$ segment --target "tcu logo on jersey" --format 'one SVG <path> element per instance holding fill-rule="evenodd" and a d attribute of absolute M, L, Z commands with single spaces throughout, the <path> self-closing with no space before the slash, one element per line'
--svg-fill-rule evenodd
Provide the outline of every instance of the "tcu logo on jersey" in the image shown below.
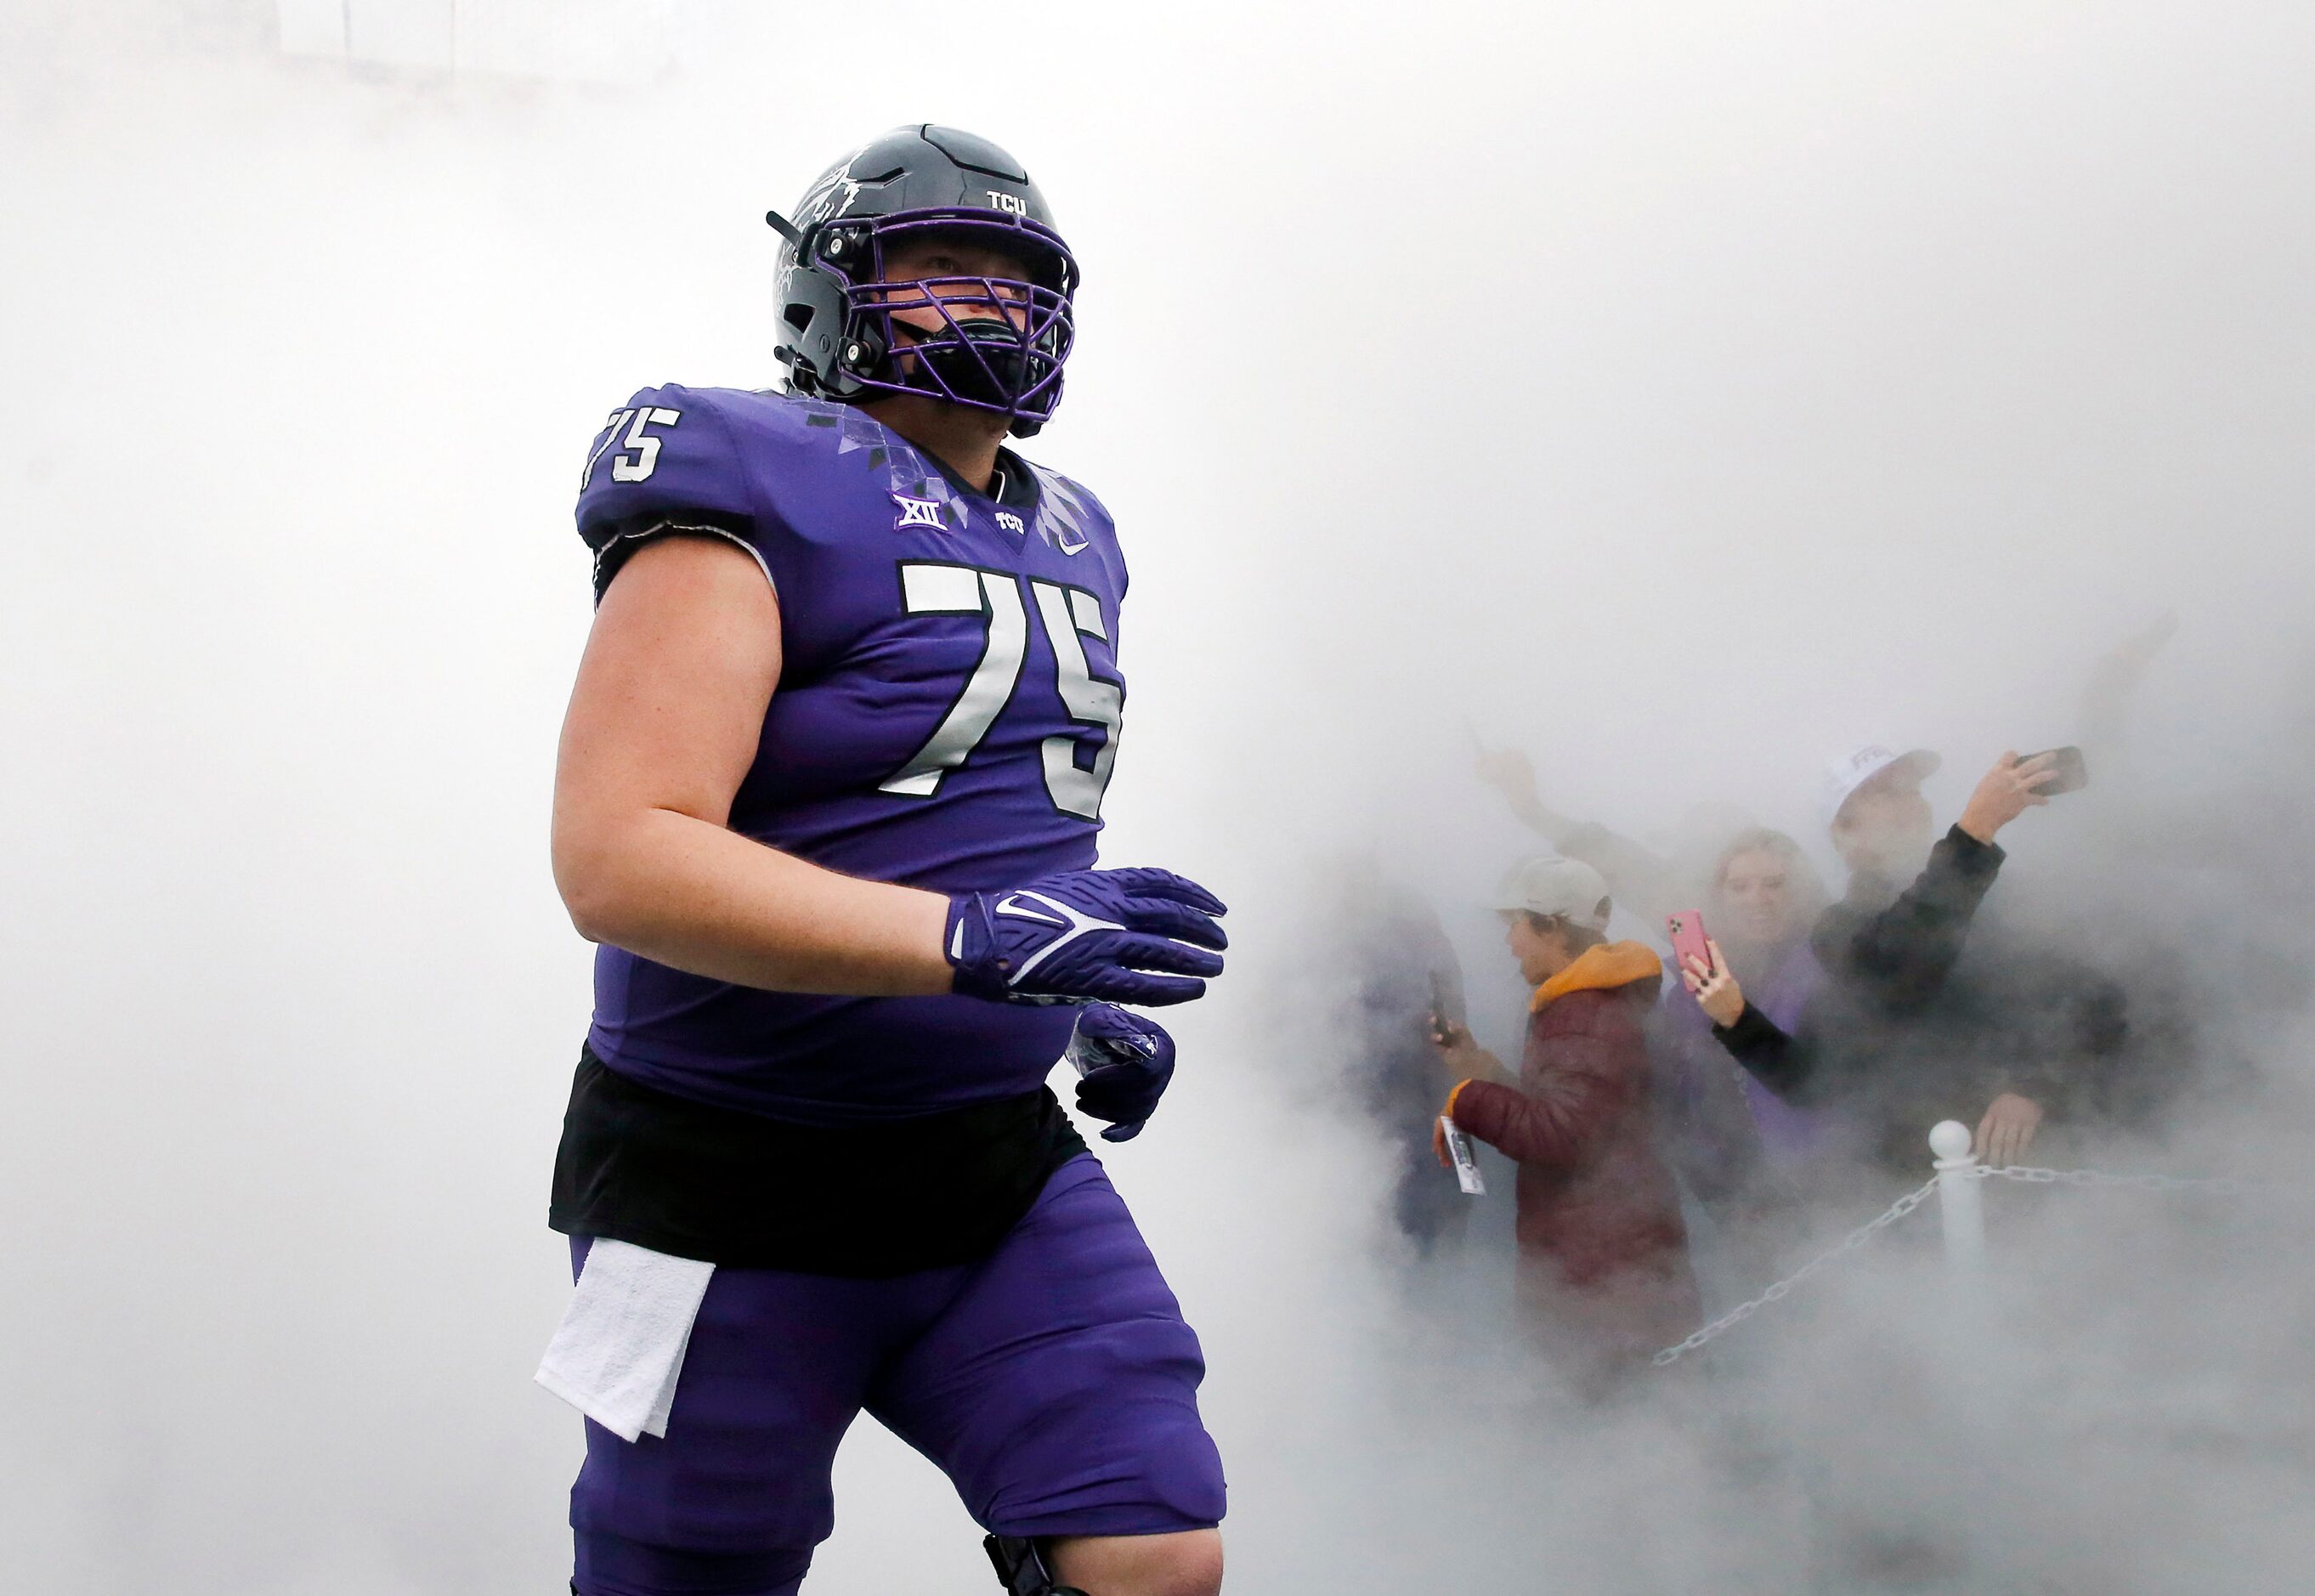
<path fill-rule="evenodd" d="M 938 500 L 915 498 L 895 492 L 891 497 L 902 512 L 894 524 L 896 530 L 916 526 L 945 531 L 948 529 L 941 513 L 941 505 Z"/>
<path fill-rule="evenodd" d="M 1021 517 L 1008 510 L 998 510 L 994 518 L 999 528 L 1018 535 L 1025 535 L 1025 525 Z"/>
<path fill-rule="evenodd" d="M 1004 211 L 1011 215 L 1026 217 L 1025 201 L 1021 198 L 998 191 L 985 191 L 990 208 Z"/>

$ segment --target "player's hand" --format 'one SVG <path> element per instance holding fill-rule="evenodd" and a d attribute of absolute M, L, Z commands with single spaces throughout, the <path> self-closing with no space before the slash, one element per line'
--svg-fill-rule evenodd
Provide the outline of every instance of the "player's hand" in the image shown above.
<path fill-rule="evenodd" d="M 1169 1035 L 1153 1022 L 1110 1004 L 1092 1004 L 1080 1010 L 1067 1057 L 1081 1076 L 1075 1100 L 1081 1113 L 1110 1122 L 1100 1133 L 1104 1141 L 1123 1142 L 1136 1136 L 1151 1115 L 1175 1072 L 1175 1046 Z"/>
<path fill-rule="evenodd" d="M 1197 883 L 1162 869 L 1060 871 L 1009 891 L 957 894 L 951 899 L 943 949 L 954 971 L 953 990 L 987 1000 L 1032 1004 L 1104 1001 L 1158 1006 L 1193 1000 L 1203 994 L 1206 980 L 1220 973 L 1228 938 L 1214 918 L 1226 911 L 1223 904 Z"/>
<path fill-rule="evenodd" d="M 1708 1018 L 1718 1027 L 1733 1026 L 1742 1016 L 1746 1004 L 1741 987 L 1727 967 L 1715 938 L 1707 938 L 1709 961 L 1690 954 L 1681 973 L 1682 981 Z"/>
<path fill-rule="evenodd" d="M 2045 805 L 2049 801 L 2039 789 L 2055 777 L 2054 751 L 2021 761 L 2014 751 L 2005 752 L 1978 785 L 1959 820 L 1959 829 L 1980 843 L 1991 844 L 1999 830 L 2031 807 Z"/>
<path fill-rule="evenodd" d="M 2044 1113 L 2041 1106 L 2018 1094 L 2005 1092 L 1991 1101 L 1977 1130 L 1973 1147 L 1981 1163 L 1998 1168 L 2014 1164 L 2027 1152 Z"/>

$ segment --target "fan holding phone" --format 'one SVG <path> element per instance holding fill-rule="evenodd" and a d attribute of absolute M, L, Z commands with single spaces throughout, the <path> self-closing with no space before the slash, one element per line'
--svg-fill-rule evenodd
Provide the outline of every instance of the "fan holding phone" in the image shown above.
<path fill-rule="evenodd" d="M 1911 1167 L 1926 1125 L 1972 1101 L 1985 1104 L 1975 1141 L 1980 1157 L 2001 1164 L 2024 1154 L 2042 1120 L 2040 1061 L 2018 1055 L 1987 1016 L 1987 992 L 1947 990 L 1974 917 L 2005 856 L 1993 837 L 2027 810 L 2087 784 L 2080 750 L 2062 748 L 2027 758 L 2005 753 L 1976 785 L 1957 824 L 1937 841 L 1921 782 L 1939 767 L 1936 754 L 1868 746 L 1836 761 L 1827 773 L 1824 810 L 1832 843 L 1850 873 L 1847 895 L 1818 918 L 1808 942 L 1822 968 L 1823 991 L 1778 1015 L 1748 1000 L 1743 980 L 1696 913 L 1675 914 L 1676 968 L 1721 1044 L 1780 1098 L 1843 1107 L 1872 1122 L 1870 1136 L 1885 1159 Z"/>
<path fill-rule="evenodd" d="M 1676 1184 L 1657 1147 L 1651 1109 L 1653 1067 L 1646 1031 L 1663 986 L 1661 959 L 1643 944 L 1609 939 L 1613 904 L 1605 878 L 1591 865 L 1558 856 L 1524 858 L 1505 873 L 1494 904 L 1504 924 L 1504 944 L 1530 995 L 1516 1075 L 1443 1015 L 1434 1019 L 1433 1042 L 1452 1084 L 1433 1122 L 1436 1158 L 1465 1191 L 1477 1191 L 1466 1139 L 1490 1146 L 1519 1165 L 1515 1185 L 1516 1274 L 1524 1318 L 1549 1345 L 1552 1361 L 1578 1386 L 1606 1388 L 1645 1370 L 1652 1352 L 1693 1330 L 1699 1312 Z"/>
<path fill-rule="evenodd" d="M 1824 1146 L 1823 1116 L 1786 1103 L 1732 1061 L 1705 1010 L 1689 997 L 1716 965 L 1728 976 L 1728 989 L 1750 994 L 1777 1023 L 1791 1030 L 1824 977 L 1809 944 L 1810 931 L 1828 901 L 1821 879 L 1796 842 L 1783 832 L 1758 827 L 1738 834 L 1721 849 L 1710 868 L 1708 909 L 1676 911 L 1667 917 L 1674 971 L 1687 991 L 1668 993 L 1663 1007 L 1670 1085 L 1662 1111 L 1681 1174 L 1693 1193 L 1711 1209 L 1759 1196 L 1756 1167 L 1764 1158 L 1773 1173 L 1789 1171 L 1816 1156 Z M 1707 924 L 1727 938 L 1725 951 Z"/>

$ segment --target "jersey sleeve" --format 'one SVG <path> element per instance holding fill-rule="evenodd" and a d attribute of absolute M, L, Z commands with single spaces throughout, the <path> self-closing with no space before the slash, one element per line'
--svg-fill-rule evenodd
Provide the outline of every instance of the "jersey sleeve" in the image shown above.
<path fill-rule="evenodd" d="M 613 413 L 590 444 L 581 482 L 576 516 L 579 533 L 595 554 L 594 587 L 598 602 L 626 558 L 645 543 L 663 535 L 686 534 L 718 536 L 737 544 L 774 580 L 763 549 L 764 532 L 749 478 L 727 419 L 707 394 L 671 386 L 641 390 Z"/>

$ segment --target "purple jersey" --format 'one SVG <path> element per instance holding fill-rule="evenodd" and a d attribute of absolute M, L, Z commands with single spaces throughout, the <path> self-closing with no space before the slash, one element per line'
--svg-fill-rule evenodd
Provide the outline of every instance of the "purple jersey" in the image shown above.
<path fill-rule="evenodd" d="M 1116 664 L 1119 608 L 1128 580 L 1106 510 L 1073 482 L 1003 454 L 994 498 L 965 489 L 913 446 L 854 407 L 785 395 L 670 386 L 639 392 L 596 439 L 582 477 L 578 527 L 597 553 L 598 598 L 628 552 L 670 529 L 724 536 L 746 548 L 774 585 L 781 615 L 783 666 L 754 763 L 734 796 L 729 825 L 743 835 L 842 873 L 939 891 L 998 890 L 1095 861 L 1100 805 L 1115 752 L 1124 688 Z M 591 1047 L 616 1071 L 677 1095 L 808 1123 L 854 1123 L 922 1113 L 1036 1089 L 1068 1044 L 1074 1008 L 1003 1006 L 960 997 L 856 998 L 773 993 L 697 977 L 606 945 L 598 950 Z"/>

